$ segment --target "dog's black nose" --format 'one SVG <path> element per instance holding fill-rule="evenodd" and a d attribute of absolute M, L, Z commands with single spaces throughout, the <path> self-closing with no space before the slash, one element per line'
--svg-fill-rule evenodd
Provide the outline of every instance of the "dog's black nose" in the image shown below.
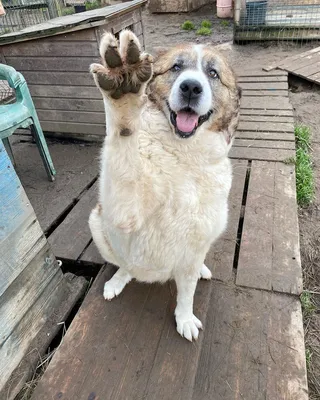
<path fill-rule="evenodd" d="M 187 79 L 180 84 L 180 89 L 182 93 L 183 96 L 189 98 L 196 98 L 200 96 L 203 90 L 202 86 L 201 85 L 197 80 L 191 79 Z"/>

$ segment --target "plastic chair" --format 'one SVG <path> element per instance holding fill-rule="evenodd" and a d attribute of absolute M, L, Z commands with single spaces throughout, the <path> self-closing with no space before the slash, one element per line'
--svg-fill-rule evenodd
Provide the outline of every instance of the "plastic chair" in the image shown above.
<path fill-rule="evenodd" d="M 32 134 L 35 140 L 45 167 L 49 180 L 54 182 L 54 177 L 56 174 L 43 132 L 28 88 L 27 84 L 22 74 L 18 72 L 13 68 L 4 64 L 0 64 L 0 80 L 6 80 L 11 88 L 15 90 L 16 100 L 14 103 L 5 105 L 0 105 L 0 136 L 5 146 L 9 151 L 10 155 L 12 156 L 10 145 L 8 138 L 11 135 L 19 128 L 26 128 L 30 126 Z"/>

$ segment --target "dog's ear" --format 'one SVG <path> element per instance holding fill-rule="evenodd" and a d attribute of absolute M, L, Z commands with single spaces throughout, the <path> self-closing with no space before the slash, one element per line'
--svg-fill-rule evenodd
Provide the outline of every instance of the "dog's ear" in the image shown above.
<path fill-rule="evenodd" d="M 167 47 L 157 46 L 155 47 L 154 48 L 152 54 L 154 58 L 154 61 L 156 61 L 163 55 L 167 52 L 168 52 L 169 48 Z"/>
<path fill-rule="evenodd" d="M 219 52 L 224 56 L 227 61 L 230 61 L 232 57 L 232 50 L 233 52 L 232 42 L 228 42 L 216 45 L 213 44 L 209 42 L 205 45 L 208 46 Z"/>
<path fill-rule="evenodd" d="M 167 47 L 156 47 L 153 49 L 154 65 L 154 77 L 155 77 L 164 73 L 172 66 L 168 65 L 168 61 L 165 56 L 169 51 L 171 49 Z"/>

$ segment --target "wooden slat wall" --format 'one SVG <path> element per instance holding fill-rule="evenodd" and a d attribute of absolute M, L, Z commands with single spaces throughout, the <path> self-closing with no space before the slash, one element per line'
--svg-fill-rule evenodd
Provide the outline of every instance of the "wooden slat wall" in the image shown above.
<path fill-rule="evenodd" d="M 140 40 L 144 48 L 143 28 L 140 8 L 106 20 L 104 25 L 59 35 L 5 45 L 0 47 L 0 51 L 5 63 L 12 66 L 24 75 L 27 82 L 36 107 L 43 130 L 52 134 L 57 133 L 61 136 L 90 140 L 102 138 L 105 134 L 105 119 L 104 108 L 101 94 L 95 85 L 89 71 L 90 63 L 99 62 L 99 44 L 101 37 L 105 31 L 112 31 L 115 35 L 125 28 L 133 30 Z"/>
<path fill-rule="evenodd" d="M 0 324 L 1 328 L 0 345 L 0 399 L 9 398 L 3 390 L 10 379 L 13 372 L 17 367 L 26 353 L 31 342 L 61 302 L 66 290 L 66 282 L 53 254 L 46 240 L 27 197 L 8 157 L 1 140 L 0 141 L 0 253 Z"/>

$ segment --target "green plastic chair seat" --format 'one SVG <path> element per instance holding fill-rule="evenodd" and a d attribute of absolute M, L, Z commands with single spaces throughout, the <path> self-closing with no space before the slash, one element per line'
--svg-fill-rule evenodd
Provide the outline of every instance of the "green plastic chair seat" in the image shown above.
<path fill-rule="evenodd" d="M 19 128 L 25 128 L 30 127 L 38 148 L 49 179 L 49 180 L 53 181 L 56 174 L 43 132 L 28 88 L 27 84 L 22 74 L 18 72 L 13 68 L 4 64 L 0 64 L 0 80 L 6 80 L 11 88 L 15 90 L 16 98 L 14 103 L 4 105 L 0 105 L 0 138 L 4 143 L 7 149 L 11 150 L 10 144 L 7 138 L 11 135 Z"/>
<path fill-rule="evenodd" d="M 14 132 L 6 134 L 6 131 L 10 131 L 13 127 L 14 130 L 18 129 L 15 127 L 18 125 L 21 127 L 25 128 L 31 125 L 32 121 L 30 118 L 30 112 L 28 108 L 23 105 L 18 103 L 7 105 L 0 105 L 0 128 L 1 126 L 0 138 L 2 139 L 11 135 Z"/>

